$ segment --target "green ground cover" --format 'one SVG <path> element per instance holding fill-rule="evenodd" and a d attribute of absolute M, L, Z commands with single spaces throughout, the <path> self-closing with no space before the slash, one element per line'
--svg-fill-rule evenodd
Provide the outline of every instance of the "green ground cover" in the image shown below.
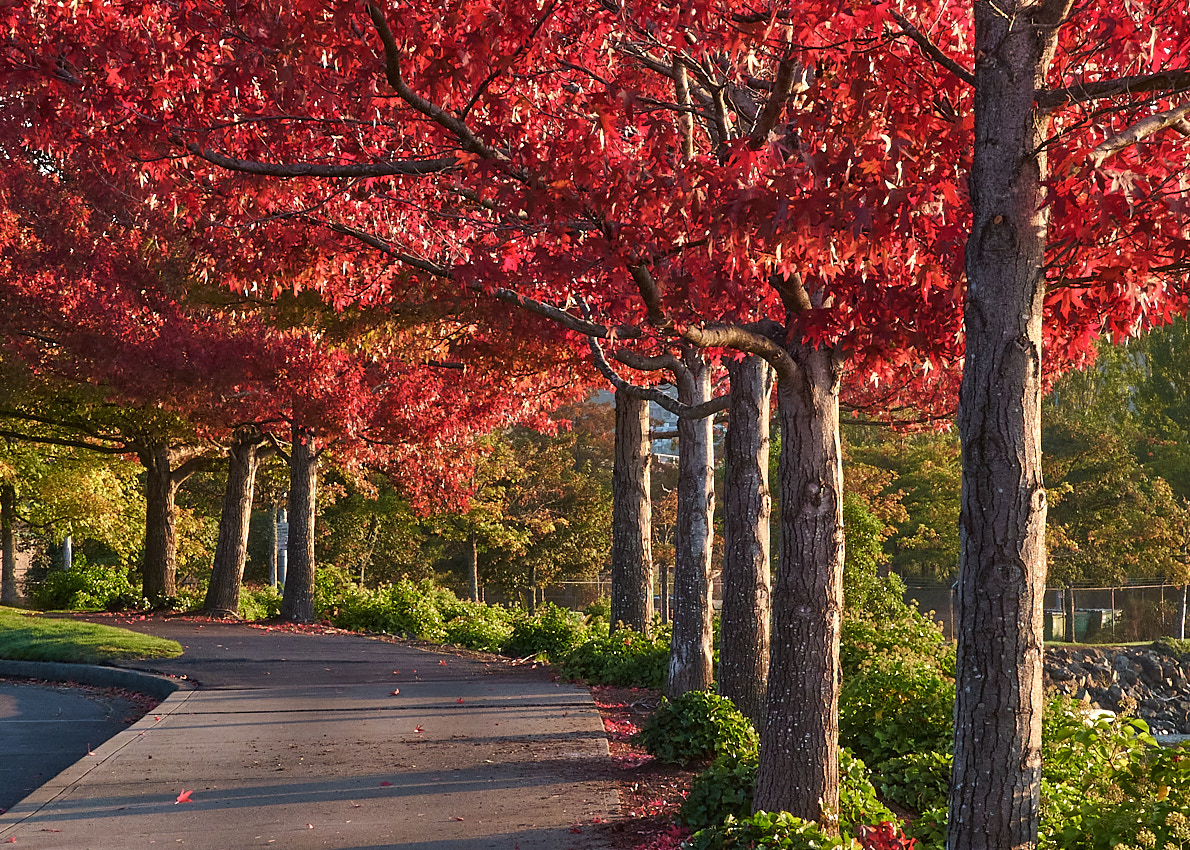
<path fill-rule="evenodd" d="M 182 649 L 178 643 L 118 628 L 66 619 L 48 617 L 0 606 L 0 659 L 94 664 L 124 659 L 175 657 L 181 655 Z"/>

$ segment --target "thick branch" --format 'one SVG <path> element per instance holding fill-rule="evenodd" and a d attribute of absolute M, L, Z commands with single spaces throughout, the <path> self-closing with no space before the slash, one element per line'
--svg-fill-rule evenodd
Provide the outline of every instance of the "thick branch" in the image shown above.
<path fill-rule="evenodd" d="M 369 2 L 366 8 L 384 46 L 386 78 L 389 84 L 401 99 L 411 107 L 429 118 L 456 138 L 465 149 L 487 160 L 509 164 L 509 158 L 485 143 L 460 119 L 417 94 L 404 80 L 400 68 L 400 49 L 382 11 L 376 3 Z"/>
<path fill-rule="evenodd" d="M 371 163 L 360 163 L 337 165 L 326 165 L 310 163 L 270 163 L 235 158 L 204 149 L 193 143 L 174 137 L 188 152 L 214 165 L 233 171 L 257 175 L 287 178 L 303 177 L 328 178 L 357 178 L 420 175 L 440 173 L 457 167 L 459 163 L 455 157 L 450 156 L 434 159 Z"/>
<path fill-rule="evenodd" d="M 647 309 L 649 321 L 657 328 L 668 328 L 672 323 L 664 312 L 660 291 L 649 269 L 645 265 L 637 264 L 629 267 L 629 271 L 635 282 Z"/>
<path fill-rule="evenodd" d="M 76 440 L 47 436 L 41 436 L 0 429 L 0 437 L 16 441 L 83 449 L 102 454 L 113 455 L 130 454 L 132 450 L 127 445 L 111 446 L 103 446 L 81 440 Z"/>
<path fill-rule="evenodd" d="M 722 396 L 694 406 L 684 404 L 655 388 L 643 387 L 629 383 L 616 372 L 607 359 L 598 338 L 590 336 L 588 340 L 596 367 L 618 391 L 625 392 L 634 397 L 656 403 L 672 414 L 683 419 L 701 419 L 727 409 L 729 402 L 729 396 Z M 631 352 L 617 352 L 614 356 L 626 365 L 646 371 L 669 369 L 682 365 L 674 355 L 652 357 L 639 355 L 629 358 L 623 357 Z M 634 360 L 629 364 L 628 359 Z"/>
<path fill-rule="evenodd" d="M 779 64 L 773 89 L 762 110 L 752 131 L 750 142 L 753 147 L 759 147 L 765 143 L 776 124 L 784 105 L 794 89 L 797 64 L 792 58 L 786 58 Z"/>
<path fill-rule="evenodd" d="M 1156 133 L 1168 128 L 1176 129 L 1181 132 L 1180 125 L 1185 123 L 1187 115 L 1190 115 L 1190 104 L 1149 116 L 1123 131 L 1108 138 L 1096 146 L 1091 153 L 1091 159 L 1096 167 L 1100 166 L 1106 159 Z"/>
<path fill-rule="evenodd" d="M 677 103 L 685 110 L 677 115 L 677 124 L 682 143 L 682 155 L 683 161 L 688 162 L 694 158 L 695 152 L 693 116 L 689 112 L 691 105 L 691 98 L 687 68 L 681 58 L 675 55 L 673 59 L 673 76 Z"/>
<path fill-rule="evenodd" d="M 1081 83 L 1061 89 L 1039 91 L 1036 96 L 1038 107 L 1049 109 L 1068 104 L 1081 103 L 1123 94 L 1140 94 L 1160 92 L 1175 93 L 1190 89 L 1190 68 L 1122 78 Z"/>
<path fill-rule="evenodd" d="M 799 377 L 800 371 L 795 361 L 781 345 L 762 332 L 738 325 L 690 326 L 682 330 L 682 338 L 700 347 L 728 348 L 760 356 L 768 362 L 777 373 L 778 380 L 796 381 Z"/>
<path fill-rule="evenodd" d="M 788 277 L 779 272 L 774 272 L 769 279 L 769 283 L 777 292 L 788 315 L 812 310 L 813 305 L 800 274 L 795 271 Z"/>
<path fill-rule="evenodd" d="M 891 9 L 891 14 L 901 27 L 904 34 L 909 36 L 922 50 L 931 59 L 954 74 L 960 79 L 969 85 L 975 86 L 975 75 L 941 50 L 920 30 L 912 23 L 897 11 Z"/>

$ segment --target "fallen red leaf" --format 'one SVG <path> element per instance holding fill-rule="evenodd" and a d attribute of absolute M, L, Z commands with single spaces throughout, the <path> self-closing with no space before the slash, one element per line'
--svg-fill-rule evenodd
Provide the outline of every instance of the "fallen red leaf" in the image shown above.
<path fill-rule="evenodd" d="M 188 791 L 183 789 L 176 799 L 174 804 L 187 803 L 192 802 L 191 797 L 192 791 Z"/>
<path fill-rule="evenodd" d="M 419 724 L 415 727 L 414 732 L 419 734 L 424 732 L 424 730 L 423 726 Z"/>
<path fill-rule="evenodd" d="M 577 827 L 573 827 L 569 829 L 572 834 L 577 834 L 581 833 L 581 829 Z"/>
<path fill-rule="evenodd" d="M 464 703 L 464 699 L 460 697 L 460 698 L 457 699 L 457 703 L 461 704 Z"/>
<path fill-rule="evenodd" d="M 400 692 L 399 689 L 394 689 L 390 694 L 394 696 L 399 695 Z"/>
<path fill-rule="evenodd" d="M 388 787 L 392 786 L 392 783 L 388 781 L 382 781 L 380 784 L 381 787 Z"/>
<path fill-rule="evenodd" d="M 445 660 L 440 660 L 439 662 L 439 666 L 445 666 L 447 665 L 447 661 Z"/>
<path fill-rule="evenodd" d="M 309 823 L 306 825 L 308 829 L 313 829 L 314 827 L 314 825 Z"/>
<path fill-rule="evenodd" d="M 452 818 L 453 820 L 461 822 L 464 821 L 464 817 L 456 816 Z"/>

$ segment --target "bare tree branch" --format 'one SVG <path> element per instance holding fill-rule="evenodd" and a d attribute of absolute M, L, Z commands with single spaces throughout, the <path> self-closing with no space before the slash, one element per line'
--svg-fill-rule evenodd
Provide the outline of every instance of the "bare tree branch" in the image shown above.
<path fill-rule="evenodd" d="M 975 75 L 941 50 L 927 36 L 905 17 L 895 10 L 891 10 L 891 14 L 901 27 L 903 33 L 911 38 L 922 50 L 931 59 L 954 74 L 969 85 L 975 86 Z"/>
<path fill-rule="evenodd" d="M 405 176 L 441 173 L 457 167 L 459 163 L 457 158 L 450 156 L 432 159 L 371 163 L 360 163 L 333 165 L 309 163 L 269 163 L 231 157 L 203 148 L 193 142 L 185 142 L 175 136 L 173 140 L 192 154 L 212 164 L 231 171 L 257 175 L 287 178 L 303 177 L 328 178 L 358 178 L 392 176 Z"/>
<path fill-rule="evenodd" d="M 1142 94 L 1158 92 L 1175 93 L 1190 89 L 1190 68 L 1185 68 L 1129 77 L 1080 83 L 1060 89 L 1037 91 L 1036 102 L 1040 108 L 1049 109 L 1068 104 L 1081 103 L 1123 94 Z"/>
<path fill-rule="evenodd" d="M 579 318 L 560 307 L 525 296 L 508 289 L 498 288 L 487 292 L 480 283 L 470 283 L 469 288 L 474 292 L 490 295 L 501 301 L 527 310 L 557 323 L 570 330 L 586 335 L 604 339 L 609 338 L 633 339 L 642 337 L 641 329 L 630 325 L 617 326 L 612 328 Z M 358 240 L 405 265 L 444 280 L 454 280 L 454 273 L 446 266 L 406 252 L 386 240 L 362 230 L 341 224 L 333 223 L 325 225 L 331 230 Z"/>
<path fill-rule="evenodd" d="M 590 335 L 588 339 L 595 367 L 605 376 L 617 391 L 625 392 L 634 397 L 656 403 L 672 414 L 682 419 L 701 419 L 727 409 L 729 402 L 729 396 L 721 396 L 694 406 L 684 404 L 655 388 L 631 384 L 616 372 L 609 362 L 598 339 Z M 672 355 L 650 357 L 629 352 L 616 352 L 613 356 L 625 364 L 643 371 L 674 370 L 675 366 L 685 369 L 680 360 Z"/>
<path fill-rule="evenodd" d="M 400 65 L 400 49 L 382 11 L 375 2 L 367 2 L 367 11 L 384 46 L 386 78 L 392 88 L 403 101 L 450 133 L 468 151 L 488 160 L 509 165 L 510 161 L 508 157 L 484 142 L 460 118 L 437 106 L 414 91 L 403 78 Z"/>
<path fill-rule="evenodd" d="M 1190 104 L 1182 106 L 1146 117 L 1125 130 L 1108 138 L 1091 150 L 1091 158 L 1095 166 L 1099 167 L 1107 159 L 1119 152 L 1167 128 L 1172 128 L 1182 132 L 1181 125 L 1186 124 L 1186 118 L 1190 113 Z"/>

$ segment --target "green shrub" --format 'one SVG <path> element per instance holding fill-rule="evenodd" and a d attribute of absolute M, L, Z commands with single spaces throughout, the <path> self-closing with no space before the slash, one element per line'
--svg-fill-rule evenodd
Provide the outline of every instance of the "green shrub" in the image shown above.
<path fill-rule="evenodd" d="M 442 615 L 436 604 L 436 589 L 430 581 L 414 582 L 404 579 L 369 591 L 350 583 L 339 591 L 338 604 L 325 609 L 335 625 L 349 630 L 374 632 L 419 638 L 432 641 L 442 641 L 446 634 Z M 328 577 L 333 581 L 334 575 L 328 571 Z"/>
<path fill-rule="evenodd" d="M 744 759 L 722 755 L 694 780 L 679 815 L 679 822 L 695 830 L 725 822 L 728 816 L 744 818 L 751 812 L 757 761 L 755 755 Z M 868 770 L 862 761 L 845 749 L 839 751 L 839 774 L 840 792 L 839 821 L 841 830 L 850 831 L 861 825 L 871 825 L 895 820 L 895 816 L 878 798 Z"/>
<path fill-rule="evenodd" d="M 1159 746 L 1143 721 L 1129 718 L 1087 717 L 1067 700 L 1051 702 L 1043 728 L 1043 762 L 1040 848 L 1067 850 L 1147 850 L 1151 848 L 1190 848 L 1190 745 L 1173 748 Z"/>
<path fill-rule="evenodd" d="M 752 726 L 729 699 L 710 692 L 690 691 L 671 701 L 663 698 L 659 707 L 647 720 L 638 736 L 639 742 L 658 760 L 669 763 L 680 764 L 723 756 L 731 756 L 741 760 L 755 757 L 759 744 L 758 737 Z"/>
<path fill-rule="evenodd" d="M 844 679 L 857 672 L 864 661 L 875 655 L 910 655 L 930 660 L 943 673 L 953 678 L 955 669 L 955 644 L 944 636 L 939 625 L 928 618 L 914 607 L 905 606 L 901 616 L 884 620 L 845 616 L 842 623 L 841 636 L 841 666 Z"/>
<path fill-rule="evenodd" d="M 954 681 L 930 659 L 910 653 L 872 655 L 851 676 L 844 678 L 839 703 L 840 743 L 849 748 L 868 763 L 879 768 L 885 761 L 915 752 L 945 751 L 951 746 L 955 692 Z"/>
<path fill-rule="evenodd" d="M 545 602 L 533 616 L 526 616 L 514 622 L 511 635 L 502 648 L 503 653 L 516 658 L 541 657 L 548 659 L 562 658 L 586 638 L 586 627 L 579 614 Z"/>
<path fill-rule="evenodd" d="M 682 805 L 678 818 L 678 822 L 695 830 L 723 823 L 727 817 L 744 818 L 751 813 L 757 761 L 753 759 L 739 759 L 732 756 L 722 756 L 715 759 L 707 769 L 692 781 L 690 790 Z"/>
<path fill-rule="evenodd" d="M 32 597 L 39 608 L 51 610 L 118 610 L 130 608 L 145 608 L 148 604 L 136 587 L 130 581 L 128 568 L 119 566 L 91 565 L 81 556 L 77 556 L 70 571 L 55 570 L 47 573 L 44 579 L 32 588 Z"/>
<path fill-rule="evenodd" d="M 729 815 L 723 824 L 696 832 L 682 845 L 689 850 L 755 850 L 780 848 L 784 850 L 831 850 L 836 847 L 851 850 L 861 850 L 861 844 L 852 837 L 827 835 L 818 824 L 798 818 L 786 812 L 758 812 L 748 817 L 739 819 Z"/>
<path fill-rule="evenodd" d="M 1187 850 L 1190 846 L 1190 745 L 1174 748 L 1159 746 L 1143 721 L 1127 718 L 1090 716 L 1066 698 L 1049 702 L 1043 715 L 1042 748 L 1041 815 L 1038 850 Z M 927 810 L 910 825 L 909 832 L 921 841 L 923 850 L 944 847 L 946 816 L 944 804 Z"/>
<path fill-rule="evenodd" d="M 455 614 L 445 623 L 445 641 L 475 650 L 498 653 L 511 636 L 513 632 L 511 617 L 505 609 L 480 603 L 461 602 L 448 608 Z"/>
<path fill-rule="evenodd" d="M 948 808 L 944 805 L 923 812 L 916 818 L 907 824 L 905 830 L 906 834 L 918 840 L 919 846 L 918 850 L 944 850 L 946 843 L 947 820 Z"/>
<path fill-rule="evenodd" d="M 860 825 L 872 825 L 896 820 L 895 816 L 879 799 L 875 788 L 871 780 L 871 773 L 862 759 L 855 757 L 847 748 L 841 748 L 839 754 L 839 776 L 840 796 L 839 819 L 841 829 L 849 831 Z"/>
<path fill-rule="evenodd" d="M 584 616 L 587 617 L 588 621 L 597 620 L 610 621 L 611 605 L 610 597 L 605 596 L 601 596 L 583 609 Z"/>
<path fill-rule="evenodd" d="M 559 673 L 566 678 L 581 679 L 591 684 L 606 684 L 620 686 L 659 689 L 663 686 L 668 664 L 669 644 L 668 631 L 648 637 L 630 630 L 618 630 L 610 633 L 595 634 L 566 654 L 557 664 Z"/>
<path fill-rule="evenodd" d="M 924 812 L 947 805 L 952 763 L 952 756 L 947 753 L 927 751 L 919 753 L 912 753 L 885 761 L 880 765 L 878 783 L 880 792 L 883 798 L 909 811 Z"/>
<path fill-rule="evenodd" d="M 273 618 L 279 616 L 282 598 L 277 589 L 268 585 L 257 587 L 244 586 L 240 594 L 238 614 L 242 620 L 260 620 Z"/>

